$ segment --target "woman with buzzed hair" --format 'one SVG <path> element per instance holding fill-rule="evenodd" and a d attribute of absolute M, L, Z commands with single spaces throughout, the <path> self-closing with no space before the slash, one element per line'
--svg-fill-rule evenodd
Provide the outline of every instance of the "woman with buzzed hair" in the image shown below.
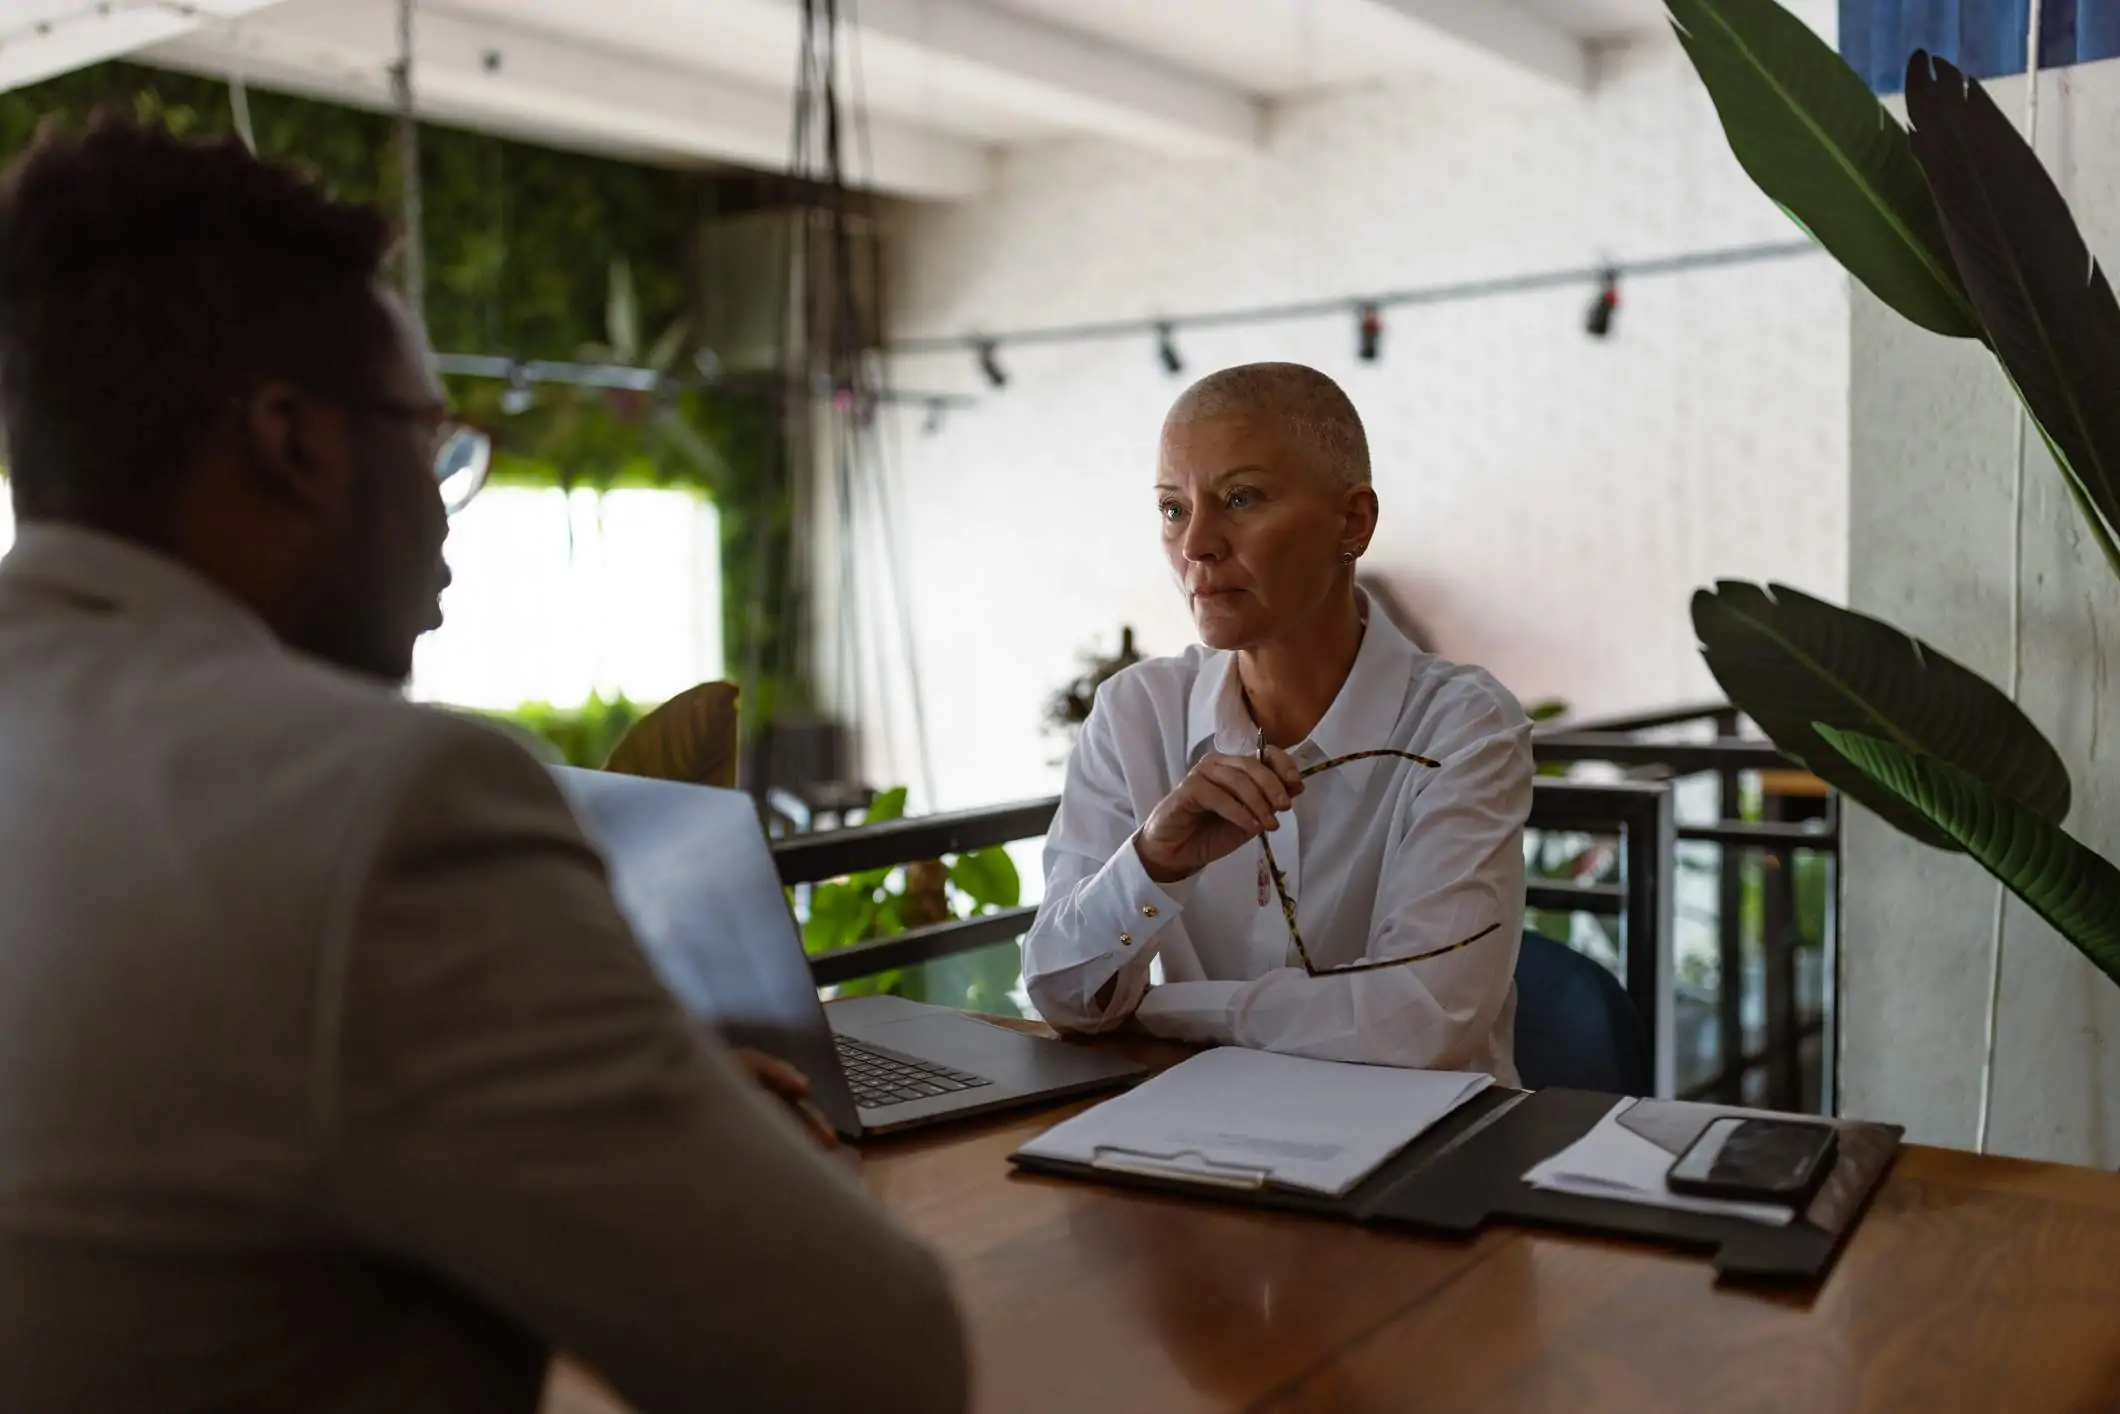
<path fill-rule="evenodd" d="M 1104 683 L 1068 770 L 1060 809 L 1046 843 L 1046 899 L 1024 946 L 1028 993 L 1046 1019 L 1066 1031 L 1106 1031 L 1132 1018 L 1154 1034 L 1347 1061 L 1488 1072 L 1513 1084 L 1514 968 L 1525 909 L 1522 833 L 1533 793 L 1529 722 L 1517 701 L 1487 673 L 1421 652 L 1356 588 L 1355 571 L 1379 524 L 1365 433 L 1353 404 L 1328 376 L 1301 365 L 1267 362 L 1217 371 L 1183 393 L 1163 425 L 1154 491 L 1166 554 L 1202 641 L 1179 655 L 1142 662 Z"/>

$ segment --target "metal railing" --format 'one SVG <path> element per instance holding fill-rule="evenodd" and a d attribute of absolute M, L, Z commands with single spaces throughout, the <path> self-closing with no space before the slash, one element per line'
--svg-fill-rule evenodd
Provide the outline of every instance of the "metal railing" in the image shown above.
<path fill-rule="evenodd" d="M 1803 1060 L 1805 1044 L 1819 1038 L 1818 1108 L 1831 1110 L 1835 1093 L 1834 1010 L 1837 1004 L 1838 940 L 1832 900 L 1837 891 L 1840 842 L 1838 796 L 1827 796 L 1813 821 L 1774 818 L 1789 809 L 1789 799 L 1770 791 L 1761 792 L 1763 820 L 1741 819 L 1743 777 L 1750 772 L 1800 770 L 1769 743 L 1738 736 L 1739 713 L 1727 703 L 1718 702 L 1584 724 L 1564 724 L 1535 734 L 1535 752 L 1542 762 L 1599 761 L 1675 778 L 1712 773 L 1717 785 L 1717 822 L 1677 826 L 1675 841 L 1715 845 L 1717 905 L 1716 1073 L 1685 1085 L 1683 1097 L 1729 1102 L 1754 1101 L 1775 1109 L 1800 1110 L 1810 1104 Z M 1797 855 L 1808 851 L 1830 860 L 1822 946 L 1822 1005 L 1816 1015 L 1805 1016 L 1800 993 L 1794 883 Z M 1761 859 L 1761 1046 L 1745 1044 L 1744 872 L 1748 855 Z M 1696 723 L 1710 725 L 1716 736 L 1708 741 L 1646 741 L 1638 734 Z M 1757 1073 L 1762 1081 L 1756 1094 L 1746 1094 L 1746 1081 Z"/>
<path fill-rule="evenodd" d="M 1770 743 L 1738 736 L 1738 713 L 1717 702 L 1625 718 L 1546 728 L 1534 734 L 1534 755 L 1542 765 L 1596 761 L 1618 766 L 1635 778 L 1606 784 L 1541 776 L 1526 831 L 1613 841 L 1614 866 L 1589 879 L 1532 878 L 1526 896 L 1530 910 L 1588 915 L 1612 923 L 1618 946 L 1617 972 L 1654 1037 L 1658 1093 L 1801 1110 L 1813 1099 L 1803 1050 L 1818 1039 L 1817 1099 L 1830 1109 L 1834 1092 L 1832 1033 L 1839 951 L 1831 901 L 1838 884 L 1839 806 L 1828 797 L 1817 820 L 1775 819 L 1786 798 L 1762 791 L 1765 818 L 1741 818 L 1746 774 L 1793 769 Z M 1058 798 L 1044 799 L 776 839 L 773 850 L 783 881 L 797 886 L 1045 835 Z M 819 986 L 836 985 L 1017 940 L 1028 928 L 1036 909 L 1021 907 L 920 928 L 812 957 L 812 971 Z M 1712 1020 L 1702 1020 L 1701 1002 L 1681 997 L 1674 948 L 1679 848 L 1690 843 L 1715 847 L 1716 979 Z M 1822 1006 L 1807 1016 L 1801 995 L 1794 883 L 1797 855 L 1816 852 L 1831 861 L 1821 964 Z M 1713 822 L 1676 824 L 1671 783 L 1703 774 L 1717 782 L 1717 818 Z M 1697 1023 L 1712 1026 L 1715 1072 L 1680 1077 L 1682 1010 L 1692 1041 Z M 1747 871 L 1760 860 L 1757 899 L 1761 929 L 1757 987 L 1748 989 L 1745 932 Z M 1705 723 L 1715 733 L 1710 740 L 1657 741 L 1640 734 Z M 1746 1045 L 1747 997 L 1755 993 L 1761 1044 Z"/>
<path fill-rule="evenodd" d="M 1670 1094 L 1672 1085 L 1672 815 L 1669 789 L 1651 783 L 1590 783 L 1543 778 L 1535 783 L 1529 829 L 1575 832 L 1617 839 L 1619 860 L 1616 882 L 1532 881 L 1528 907 L 1616 919 L 1621 942 L 1621 979 L 1657 1041 L 1658 1093 Z M 772 850 L 783 882 L 792 886 L 1043 836 L 1059 803 L 1054 797 L 774 840 Z M 1019 938 L 1037 912 L 1026 907 L 924 927 L 812 957 L 812 974 L 818 986 L 836 985 L 885 971 L 928 963 Z"/>

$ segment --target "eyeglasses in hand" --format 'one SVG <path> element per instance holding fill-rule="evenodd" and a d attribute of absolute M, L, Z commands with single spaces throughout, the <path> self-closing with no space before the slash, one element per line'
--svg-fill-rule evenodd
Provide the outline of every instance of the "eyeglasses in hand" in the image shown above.
<path fill-rule="evenodd" d="M 1258 838 L 1299 960 L 1306 974 L 1312 977 L 1379 970 L 1426 960 L 1456 952 L 1497 931 L 1500 922 L 1493 923 L 1470 936 L 1445 946 L 1405 956 L 1379 960 L 1368 960 L 1332 967 L 1320 967 L 1313 962 L 1299 931 L 1295 899 L 1289 894 L 1284 876 L 1275 859 L 1268 836 L 1262 833 Z M 1358 761 L 1381 758 L 1392 758 L 1409 761 L 1425 768 L 1439 769 L 1441 762 L 1409 752 L 1387 748 L 1355 752 L 1302 769 L 1299 776 L 1304 779 Z M 1265 743 L 1263 729 L 1258 734 L 1258 759 L 1265 761 Z"/>

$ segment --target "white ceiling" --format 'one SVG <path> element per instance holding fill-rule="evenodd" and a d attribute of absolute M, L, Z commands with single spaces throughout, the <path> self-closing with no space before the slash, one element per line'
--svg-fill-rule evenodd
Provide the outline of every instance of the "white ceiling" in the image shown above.
<path fill-rule="evenodd" d="M 858 0 L 842 0 L 860 23 L 842 79 L 845 96 L 863 100 L 873 183 L 896 194 L 940 198 L 968 196 L 984 186 L 995 147 L 1092 134 L 1182 155 L 1226 154 L 1256 144 L 1270 103 L 1374 81 L 1469 83 L 1505 102 L 1564 101 L 1591 83 L 1588 45 L 1654 34 L 1662 28 L 1660 0 Z M 441 121 L 660 160 L 721 161 L 774 169 L 786 163 L 800 18 L 800 0 L 418 0 L 414 76 L 421 112 Z M 362 104 L 386 105 L 396 44 L 396 0 L 0 0 L 0 88 L 116 54 Z"/>

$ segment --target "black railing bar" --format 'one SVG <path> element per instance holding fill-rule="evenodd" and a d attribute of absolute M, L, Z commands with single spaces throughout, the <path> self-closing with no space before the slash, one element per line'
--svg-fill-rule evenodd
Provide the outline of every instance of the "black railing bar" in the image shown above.
<path fill-rule="evenodd" d="M 1597 761 L 1620 765 L 1663 766 L 1680 775 L 1726 770 L 1746 771 L 1800 769 L 1769 742 L 1738 738 L 1720 738 L 1713 742 L 1646 742 L 1624 734 L 1597 732 L 1561 732 L 1533 739 L 1534 759 L 1544 762 Z"/>
<path fill-rule="evenodd" d="M 1532 880 L 1527 882 L 1526 908 L 1554 912 L 1581 912 L 1603 917 L 1621 916 L 1625 901 L 1625 890 L 1618 884 L 1568 884 L 1547 880 Z"/>
<path fill-rule="evenodd" d="M 1742 847 L 1763 848 L 1783 852 L 1793 849 L 1814 849 L 1826 852 L 1838 852 L 1839 833 L 1828 825 L 1814 830 L 1801 823 L 1733 821 L 1726 820 L 1710 825 L 1679 825 L 1675 834 L 1681 842 L 1703 842 Z"/>
<path fill-rule="evenodd" d="M 1720 701 L 1670 708 L 1656 712 L 1579 720 L 1565 719 L 1534 729 L 1534 738 L 1561 733 L 1585 732 L 1604 733 L 1626 733 L 1664 728 L 1712 719 L 1729 711 L 1729 703 Z"/>
<path fill-rule="evenodd" d="M 961 811 L 786 837 L 772 841 L 772 851 L 783 882 L 793 884 L 837 878 L 852 873 L 1037 837 L 1046 833 L 1059 803 L 1058 796 Z M 1535 784 L 1531 829 L 1618 832 L 1630 818 L 1652 818 L 1663 786 L 1643 783 L 1592 783 L 1540 779 Z"/>
<path fill-rule="evenodd" d="M 835 985 L 889 970 L 940 960 L 1018 938 L 1028 930 L 1037 913 L 1036 907 L 1023 907 L 967 920 L 955 920 L 813 956 L 809 964 L 817 986 Z M 1602 916 L 1617 916 L 1623 903 L 1624 892 L 1616 885 L 1562 885 L 1541 881 L 1528 886 L 1527 907 L 1556 912 L 1579 912 Z"/>
<path fill-rule="evenodd" d="M 1037 913 L 1036 907 L 1021 907 L 971 919 L 951 921 L 813 956 L 810 965 L 815 986 L 835 985 L 882 972 L 940 960 L 1019 938 L 1029 928 Z"/>
<path fill-rule="evenodd" d="M 1708 1080 L 1696 1083 L 1677 1097 L 1686 1100 L 1698 1100 L 1711 1097 L 1726 1084 L 1741 1083 L 1743 1076 L 1768 1064 L 1771 1053 L 1763 1049 L 1745 1056 L 1735 1067 L 1726 1067 Z M 1823 1018 L 1814 1016 L 1806 1019 L 1798 1029 L 1797 1042 L 1823 1035 L 1824 1029 Z"/>
<path fill-rule="evenodd" d="M 1592 783 L 1542 778 L 1535 781 L 1532 810 L 1526 828 L 1533 831 L 1589 833 L 1615 836 L 1631 823 L 1654 823 L 1669 788 L 1662 782 L 1637 782 Z"/>
<path fill-rule="evenodd" d="M 833 879 L 847 874 L 1039 837 L 1047 831 L 1058 805 L 1057 796 L 1043 799 L 787 837 L 772 842 L 772 850 L 782 881 L 791 884 Z"/>

